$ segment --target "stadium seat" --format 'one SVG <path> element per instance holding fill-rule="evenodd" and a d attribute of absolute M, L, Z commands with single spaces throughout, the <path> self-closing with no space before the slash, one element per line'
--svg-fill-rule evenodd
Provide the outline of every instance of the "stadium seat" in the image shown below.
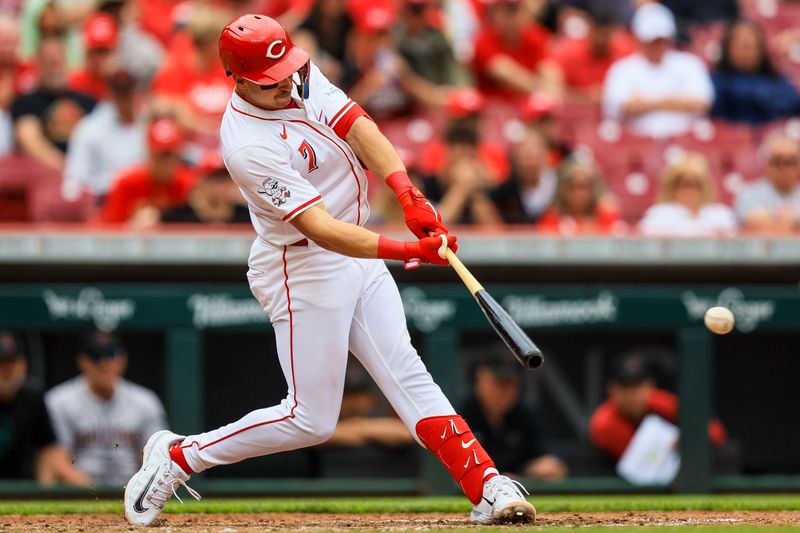
<path fill-rule="evenodd" d="M 36 174 L 37 168 L 34 162 L 27 158 L 15 155 L 11 155 L 0 159 L 0 221 L 7 222 L 23 222 L 31 220 L 29 204 L 29 190 L 32 179 Z"/>
<path fill-rule="evenodd" d="M 658 177 L 663 166 L 663 158 L 657 142 L 650 138 L 631 135 L 620 131 L 612 132 L 614 125 L 607 123 L 597 128 L 585 129 L 578 133 L 575 146 L 576 150 L 586 152 L 592 156 L 598 165 L 611 191 L 619 200 L 622 218 L 629 223 L 637 222 L 646 209 L 655 201 L 658 187 Z"/>

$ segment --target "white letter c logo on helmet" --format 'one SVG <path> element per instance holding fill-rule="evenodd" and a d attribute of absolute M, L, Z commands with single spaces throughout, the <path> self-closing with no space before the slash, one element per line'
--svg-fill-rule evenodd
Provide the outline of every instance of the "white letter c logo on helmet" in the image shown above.
<path fill-rule="evenodd" d="M 286 47 L 282 40 L 277 40 L 272 42 L 267 49 L 266 57 L 273 59 L 280 59 L 284 55 L 286 51 Z M 281 45 L 278 52 L 274 52 L 275 46 Z"/>

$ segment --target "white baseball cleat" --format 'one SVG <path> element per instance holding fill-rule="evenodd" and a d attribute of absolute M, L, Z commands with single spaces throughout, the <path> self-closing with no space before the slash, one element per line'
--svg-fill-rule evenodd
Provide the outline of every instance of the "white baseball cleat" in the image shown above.
<path fill-rule="evenodd" d="M 181 441 L 183 437 L 167 430 L 155 432 L 148 440 L 143 450 L 143 464 L 140 470 L 134 474 L 125 487 L 124 502 L 125 517 L 130 524 L 138 526 L 150 526 L 159 515 L 168 499 L 174 495 L 180 500 L 176 493 L 177 488 L 182 484 L 193 498 L 200 500 L 200 495 L 185 484 L 190 476 L 184 472 L 182 468 L 171 460 L 168 449 L 175 443 Z"/>
<path fill-rule="evenodd" d="M 489 524 L 530 523 L 534 522 L 536 515 L 536 511 L 533 505 L 526 500 L 522 491 L 528 494 L 527 490 L 518 482 L 502 475 L 496 475 L 484 483 L 482 499 L 471 511 L 471 519 L 472 523 L 485 525 Z"/>

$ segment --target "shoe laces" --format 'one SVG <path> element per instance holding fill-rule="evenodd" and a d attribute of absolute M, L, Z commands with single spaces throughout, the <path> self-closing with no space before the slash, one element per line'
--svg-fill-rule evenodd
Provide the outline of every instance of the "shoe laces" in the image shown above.
<path fill-rule="evenodd" d="M 187 485 L 186 481 L 174 473 L 169 465 L 165 467 L 164 472 L 158 481 L 156 481 L 156 487 L 152 494 L 147 500 L 162 509 L 168 499 L 173 495 L 181 504 L 184 501 L 177 495 L 177 489 L 182 485 L 195 500 L 200 500 L 201 497 L 199 493 Z"/>
<path fill-rule="evenodd" d="M 496 499 L 498 494 L 509 497 L 521 497 L 524 499 L 523 491 L 526 496 L 530 494 L 524 486 L 518 481 L 502 475 L 496 475 L 488 480 L 487 483 L 492 499 Z"/>

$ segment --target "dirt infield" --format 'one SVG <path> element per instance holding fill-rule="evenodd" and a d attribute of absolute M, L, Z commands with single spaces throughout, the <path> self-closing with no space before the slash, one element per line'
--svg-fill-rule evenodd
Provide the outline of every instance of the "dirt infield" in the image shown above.
<path fill-rule="evenodd" d="M 472 527 L 465 515 L 447 513 L 405 514 L 350 514 L 265 513 L 261 514 L 182 514 L 164 515 L 155 531 L 242 533 L 261 531 L 346 531 L 351 529 L 385 531 L 453 529 Z M 614 513 L 549 513 L 538 516 L 535 526 L 542 528 L 556 527 L 601 526 L 615 527 L 632 526 L 776 526 L 800 524 L 800 511 L 778 511 L 774 512 L 636 512 Z M 106 531 L 134 531 L 119 515 L 8 515 L 0 517 L 0 531 L 74 531 L 83 532 Z"/>

